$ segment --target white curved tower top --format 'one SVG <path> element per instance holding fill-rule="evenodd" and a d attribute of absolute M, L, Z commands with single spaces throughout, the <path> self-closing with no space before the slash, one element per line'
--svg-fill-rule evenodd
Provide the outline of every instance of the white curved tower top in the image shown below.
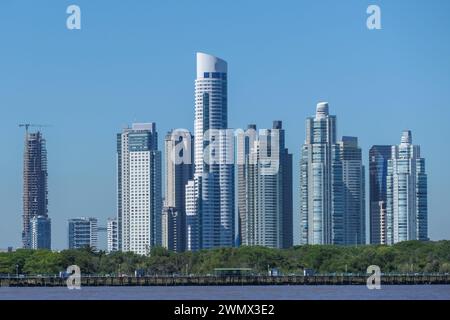
<path fill-rule="evenodd" d="M 205 72 L 218 72 L 227 73 L 227 62 L 215 56 L 204 53 L 198 52 L 197 55 L 197 78 L 203 78 Z"/>
<path fill-rule="evenodd" d="M 405 130 L 402 132 L 401 143 L 404 144 L 411 144 L 412 142 L 412 134 L 410 130 Z"/>
<path fill-rule="evenodd" d="M 318 119 L 322 119 L 327 117 L 329 113 L 329 109 L 328 102 L 321 102 L 317 104 L 316 113 L 316 118 Z"/>

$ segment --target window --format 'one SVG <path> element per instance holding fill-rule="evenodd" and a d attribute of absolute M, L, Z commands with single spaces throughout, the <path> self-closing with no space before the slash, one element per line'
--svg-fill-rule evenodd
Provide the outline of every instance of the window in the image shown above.
<path fill-rule="evenodd" d="M 210 73 L 208 72 L 204 72 L 204 78 L 209 78 L 210 77 Z"/>

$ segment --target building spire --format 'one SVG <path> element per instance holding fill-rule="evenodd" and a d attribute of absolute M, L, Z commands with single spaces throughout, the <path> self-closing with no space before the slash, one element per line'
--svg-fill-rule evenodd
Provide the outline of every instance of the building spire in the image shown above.
<path fill-rule="evenodd" d="M 316 113 L 316 119 L 323 119 L 327 117 L 329 113 L 329 111 L 328 102 L 321 102 L 317 104 Z"/>

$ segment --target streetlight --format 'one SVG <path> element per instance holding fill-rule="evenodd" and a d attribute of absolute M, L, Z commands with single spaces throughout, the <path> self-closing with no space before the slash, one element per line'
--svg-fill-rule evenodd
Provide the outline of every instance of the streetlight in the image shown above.
<path fill-rule="evenodd" d="M 16 275 L 18 279 L 19 277 L 19 266 L 20 265 L 16 264 Z"/>

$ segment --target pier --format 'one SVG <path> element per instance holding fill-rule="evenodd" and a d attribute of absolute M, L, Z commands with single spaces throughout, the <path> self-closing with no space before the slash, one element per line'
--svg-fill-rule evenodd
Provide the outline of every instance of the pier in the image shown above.
<path fill-rule="evenodd" d="M 258 276 L 247 275 L 243 276 L 147 276 L 139 277 L 125 276 L 121 277 L 103 276 L 81 276 L 81 286 L 215 286 L 272 285 L 366 285 L 369 275 L 325 275 L 303 276 Z M 7 276 L 5 277 L 0 277 L 0 287 L 55 287 L 66 286 L 67 279 L 56 276 L 31 276 L 25 277 Z M 450 275 L 446 274 L 426 275 L 421 274 L 417 275 L 381 275 L 381 284 L 388 285 L 450 284 Z"/>

